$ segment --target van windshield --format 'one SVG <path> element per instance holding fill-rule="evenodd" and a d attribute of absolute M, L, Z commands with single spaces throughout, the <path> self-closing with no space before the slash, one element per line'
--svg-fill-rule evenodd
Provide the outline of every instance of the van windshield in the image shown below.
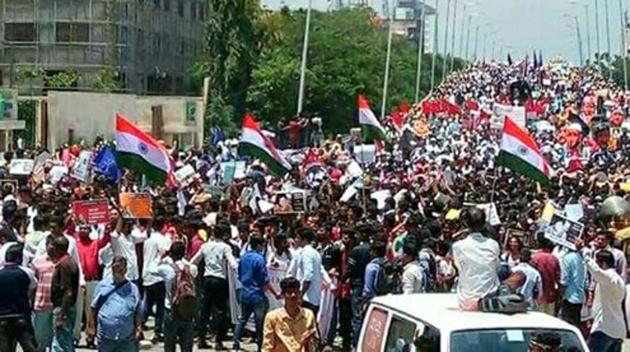
<path fill-rule="evenodd" d="M 566 330 L 544 329 L 486 329 L 482 330 L 472 330 L 453 332 L 451 335 L 451 343 L 450 350 L 454 352 L 475 352 L 482 351 L 505 352 L 537 352 L 541 351 L 550 352 L 585 352 L 579 338 L 574 332 Z"/>

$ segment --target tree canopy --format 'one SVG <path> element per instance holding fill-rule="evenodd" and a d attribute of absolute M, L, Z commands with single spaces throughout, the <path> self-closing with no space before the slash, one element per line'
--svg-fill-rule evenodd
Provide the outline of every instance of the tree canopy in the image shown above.
<path fill-rule="evenodd" d="M 302 48 L 306 15 L 306 11 L 290 11 L 268 12 L 250 7 L 244 10 L 253 16 L 248 19 L 227 16 L 227 11 L 243 10 L 237 5 L 230 9 L 213 5 L 225 17 L 209 20 L 216 22 L 208 26 L 206 55 L 215 54 L 199 67 L 206 67 L 204 74 L 208 74 L 225 103 L 234 106 L 234 122 L 241 121 L 243 108 L 255 113 L 259 120 L 272 124 L 296 114 Z M 368 7 L 328 12 L 312 12 L 303 116 L 321 116 L 326 130 L 343 131 L 356 124 L 356 102 L 358 94 L 363 94 L 372 101 L 375 114 L 380 112 L 387 45 L 387 27 Z M 415 91 L 417 56 L 417 42 L 401 37 L 395 37 L 393 42 L 387 110 L 403 101 L 413 102 Z M 424 54 L 421 87 L 423 96 L 430 89 L 431 54 Z M 437 57 L 436 82 L 441 80 L 442 58 Z M 454 69 L 460 68 L 464 63 L 456 58 Z M 251 21 L 239 29 L 233 28 L 243 21 Z M 212 32 L 224 30 L 229 34 L 218 34 Z"/>

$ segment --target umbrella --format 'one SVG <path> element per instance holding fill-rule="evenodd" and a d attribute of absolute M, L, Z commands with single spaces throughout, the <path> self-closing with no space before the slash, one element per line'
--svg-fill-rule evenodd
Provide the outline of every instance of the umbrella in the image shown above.
<path fill-rule="evenodd" d="M 599 216 L 602 217 L 622 217 L 630 215 L 630 203 L 622 197 L 616 196 L 611 196 L 604 201 L 600 209 Z"/>

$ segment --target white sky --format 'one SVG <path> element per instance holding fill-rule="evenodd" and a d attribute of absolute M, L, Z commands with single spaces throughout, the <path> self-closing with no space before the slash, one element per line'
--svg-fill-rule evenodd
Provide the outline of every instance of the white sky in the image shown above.
<path fill-rule="evenodd" d="M 488 35 L 486 50 L 486 56 L 490 58 L 493 39 L 495 43 L 495 57 L 499 59 L 500 47 L 504 48 L 502 60 L 509 49 L 514 60 L 522 58 L 526 53 L 530 55 L 534 49 L 543 51 L 543 56 L 547 59 L 560 55 L 575 63 L 580 63 L 576 30 L 573 16 L 578 16 L 582 38 L 584 56 L 587 56 L 586 10 L 584 4 L 589 4 L 590 20 L 589 33 L 592 53 L 596 52 L 595 3 L 599 4 L 600 51 L 607 51 L 605 11 L 604 4 L 609 2 L 610 46 L 612 54 L 619 54 L 621 50 L 621 21 L 619 7 L 620 1 L 625 10 L 630 4 L 630 0 L 465 0 L 437 0 L 438 4 L 440 34 L 438 38 L 440 51 L 443 45 L 444 31 L 447 3 L 451 2 L 451 19 L 454 5 L 457 1 L 457 5 L 456 52 L 458 54 L 459 34 L 461 30 L 462 10 L 464 2 L 476 3 L 465 12 L 475 15 L 471 29 L 471 42 L 474 37 L 475 26 L 480 25 L 479 50 L 478 56 L 482 56 L 483 40 L 484 34 Z M 273 8 L 277 8 L 285 4 L 293 8 L 306 7 L 309 0 L 262 0 L 264 5 Z M 312 0 L 315 8 L 325 11 L 329 6 L 329 0 Z M 372 6 L 380 11 L 383 7 L 383 0 L 368 0 Z M 436 0 L 427 0 L 428 5 L 435 6 Z M 472 42 L 470 48 L 474 47 Z"/>

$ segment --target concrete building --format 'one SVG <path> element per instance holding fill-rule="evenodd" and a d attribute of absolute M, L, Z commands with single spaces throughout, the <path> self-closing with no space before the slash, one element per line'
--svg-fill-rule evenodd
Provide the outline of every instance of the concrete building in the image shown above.
<path fill-rule="evenodd" d="M 185 72 L 195 57 L 201 54 L 204 28 L 202 24 L 207 14 L 206 2 L 202 0 L 0 0 L 0 86 L 19 88 L 20 92 L 37 94 L 50 85 L 50 78 L 62 72 L 78 73 L 72 85 L 75 90 L 92 90 L 107 70 L 122 86 L 124 91 L 137 94 L 170 94 L 183 92 Z"/>
<path fill-rule="evenodd" d="M 416 41 L 420 34 L 424 25 L 425 29 L 422 44 L 425 52 L 432 52 L 433 36 L 433 29 L 429 24 L 431 19 L 436 13 L 436 9 L 430 6 L 425 4 L 425 1 L 419 0 L 396 0 L 396 5 L 394 9 L 394 24 L 393 31 L 395 35 L 407 37 Z M 426 11 L 424 23 L 422 21 L 423 11 Z"/>
<path fill-rule="evenodd" d="M 49 91 L 47 96 L 40 101 L 36 119 L 36 144 L 45 146 L 51 150 L 58 148 L 65 143 L 82 139 L 90 144 L 99 135 L 110 139 L 114 137 L 115 127 L 115 114 L 120 113 L 135 123 L 143 130 L 159 140 L 163 140 L 170 145 L 175 139 L 183 146 L 202 146 L 204 138 L 204 103 L 202 97 L 160 96 L 138 96 L 130 94 L 118 94 L 56 91 Z"/>

